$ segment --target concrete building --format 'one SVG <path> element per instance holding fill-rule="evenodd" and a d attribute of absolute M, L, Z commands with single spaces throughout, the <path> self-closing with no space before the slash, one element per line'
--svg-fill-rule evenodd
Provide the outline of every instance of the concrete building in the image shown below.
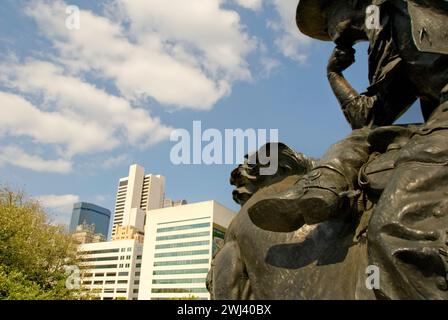
<path fill-rule="evenodd" d="M 139 293 L 139 300 L 183 298 L 193 296 L 203 300 L 211 298 L 205 286 L 206 277 L 210 268 L 213 252 L 216 248 L 216 244 L 223 241 L 226 229 L 236 214 L 215 201 L 197 203 L 158 209 L 147 212 L 148 217 L 145 230 L 145 237 Z"/>
<path fill-rule="evenodd" d="M 129 240 L 133 239 L 139 241 L 137 242 L 143 243 L 144 239 L 144 232 L 139 230 L 136 228 L 132 226 L 128 225 L 129 226 L 117 226 L 116 232 L 112 240 Z"/>
<path fill-rule="evenodd" d="M 69 228 L 69 233 L 74 233 L 78 225 L 85 223 L 89 225 L 95 225 L 94 234 L 103 234 L 106 239 L 108 238 L 111 215 L 111 211 L 107 209 L 94 204 L 83 202 L 78 203 L 74 204 L 72 212 L 71 221 Z"/>
<path fill-rule="evenodd" d="M 95 224 L 87 224 L 84 220 L 84 223 L 77 226 L 75 231 L 72 235 L 72 236 L 77 243 L 80 244 L 95 243 L 102 242 L 106 241 L 106 237 L 101 233 L 95 233 Z"/>
<path fill-rule="evenodd" d="M 146 217 L 146 211 L 163 207 L 165 188 L 165 178 L 160 175 L 145 175 L 144 168 L 138 165 L 131 165 L 129 171 L 129 175 L 119 180 L 112 231 L 112 239 L 114 239 L 119 226 L 125 227 L 130 225 L 143 233 Z"/>
<path fill-rule="evenodd" d="M 113 241 L 98 243 L 83 244 L 78 247 L 78 253 L 81 259 L 82 283 L 83 287 L 90 291 L 91 294 L 96 294 L 100 300 L 126 299 L 131 300 L 137 300 L 138 294 L 142 254 L 143 245 L 138 240 L 124 240 L 120 241 Z"/>
<path fill-rule="evenodd" d="M 183 205 L 187 204 L 187 201 L 185 200 L 179 200 L 173 201 L 172 199 L 166 198 L 165 197 L 163 206 L 164 208 L 169 207 L 171 207 Z"/>

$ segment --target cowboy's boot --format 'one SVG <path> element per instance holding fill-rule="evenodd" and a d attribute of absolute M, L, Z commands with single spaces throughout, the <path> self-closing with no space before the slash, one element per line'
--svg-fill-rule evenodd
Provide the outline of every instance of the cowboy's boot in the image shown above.
<path fill-rule="evenodd" d="M 329 166 L 322 166 L 314 169 L 294 186 L 270 198 L 264 199 L 253 205 L 249 210 L 249 215 L 253 223 L 259 227 L 268 231 L 283 232 L 291 232 L 297 229 L 305 223 L 310 225 L 324 221 L 342 213 L 345 205 L 348 205 L 349 196 L 355 194 L 350 183 L 343 173 L 336 169 Z"/>
<path fill-rule="evenodd" d="M 359 170 L 369 157 L 369 144 L 366 139 L 370 129 L 364 128 L 359 130 L 355 130 L 345 139 L 333 145 L 320 160 L 317 166 L 301 179 L 292 187 L 282 192 L 261 200 L 253 205 L 248 211 L 250 218 L 254 224 L 263 229 L 276 232 L 291 232 L 296 230 L 304 224 L 313 224 L 324 221 L 333 217 L 344 217 L 349 210 L 353 199 L 358 193 L 355 189 Z"/>

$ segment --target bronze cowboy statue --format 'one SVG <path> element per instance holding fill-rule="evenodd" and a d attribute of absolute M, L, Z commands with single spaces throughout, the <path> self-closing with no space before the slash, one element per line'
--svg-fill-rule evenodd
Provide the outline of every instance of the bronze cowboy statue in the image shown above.
<path fill-rule="evenodd" d="M 332 146 L 307 173 L 284 182 L 281 188 L 273 188 L 245 203 L 240 214 L 249 217 L 253 223 L 267 234 L 263 240 L 266 247 L 264 254 L 255 265 L 260 266 L 246 273 L 251 287 L 257 285 L 261 262 L 272 272 L 281 274 L 273 285 L 281 288 L 256 288 L 264 292 L 263 298 L 282 298 L 282 292 L 288 292 L 287 298 L 373 298 L 360 287 L 365 285 L 361 273 L 366 265 L 377 266 L 381 274 L 381 285 L 373 290 L 374 298 L 399 299 L 448 299 L 448 27 L 448 1 L 432 0 L 300 0 L 297 10 L 297 24 L 301 32 L 315 39 L 334 42 L 336 46 L 330 58 L 327 69 L 328 80 L 346 118 L 354 130 L 348 137 Z M 356 92 L 342 74 L 354 61 L 354 44 L 360 41 L 369 41 L 369 77 L 370 85 L 364 93 Z M 425 122 L 420 124 L 398 126 L 393 123 L 418 99 Z M 367 8 L 373 4 L 378 11 L 380 19 L 374 29 L 366 23 Z M 326 282 L 338 276 L 338 271 L 342 277 L 353 278 L 338 280 L 340 285 L 345 285 L 346 295 L 338 289 L 328 292 Z M 217 254 L 212 284 L 225 283 L 216 262 L 227 257 L 224 252 Z M 320 226 L 322 230 L 336 231 L 336 235 L 322 237 L 331 242 L 322 247 L 315 233 Z M 339 259 L 323 259 L 332 247 Z M 282 281 L 283 271 L 290 276 L 291 281 Z M 311 274 L 316 284 L 302 279 Z M 296 257 L 296 265 L 282 254 Z M 353 251 L 360 255 L 359 261 L 352 260 Z M 223 286 L 216 297 L 224 294 Z M 345 270 L 353 272 L 352 277 Z"/>

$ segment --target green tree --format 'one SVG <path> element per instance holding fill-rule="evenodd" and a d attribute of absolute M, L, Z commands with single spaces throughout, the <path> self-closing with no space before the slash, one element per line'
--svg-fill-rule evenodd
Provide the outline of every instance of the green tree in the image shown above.
<path fill-rule="evenodd" d="M 81 290 L 69 290 L 66 286 L 67 275 L 65 265 L 77 265 L 76 245 L 70 235 L 65 232 L 63 227 L 51 224 L 47 215 L 42 208 L 39 203 L 29 198 L 22 192 L 16 192 L 6 188 L 0 188 L 0 299 L 71 299 L 90 298 L 86 295 L 81 294 Z"/>

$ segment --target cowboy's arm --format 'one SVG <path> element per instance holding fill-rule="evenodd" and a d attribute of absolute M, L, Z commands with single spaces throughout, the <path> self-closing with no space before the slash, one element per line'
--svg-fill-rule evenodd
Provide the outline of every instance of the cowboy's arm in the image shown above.
<path fill-rule="evenodd" d="M 336 47 L 330 59 L 327 68 L 327 76 L 331 87 L 342 108 L 343 113 L 353 129 L 358 129 L 369 125 L 372 121 L 372 109 L 377 99 L 374 95 L 373 97 L 359 94 L 350 84 L 341 73 L 354 62 L 354 49 L 350 48 L 340 48 Z"/>

